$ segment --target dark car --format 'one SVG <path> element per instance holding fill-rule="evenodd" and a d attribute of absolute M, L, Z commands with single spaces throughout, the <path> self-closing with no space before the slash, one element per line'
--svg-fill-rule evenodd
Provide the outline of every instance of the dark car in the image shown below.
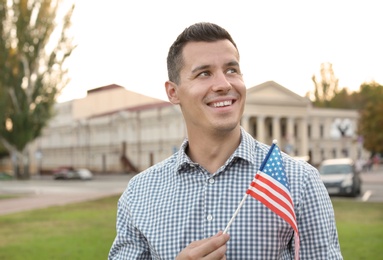
<path fill-rule="evenodd" d="M 70 166 L 64 166 L 58 168 L 53 171 L 53 178 L 56 180 L 78 179 L 85 180 L 90 180 L 94 177 L 91 171 L 87 169 L 82 168 L 80 169 L 76 169 Z"/>
<path fill-rule="evenodd" d="M 341 158 L 337 159 L 332 159 L 324 160 L 319 167 L 319 171 L 323 182 L 327 190 L 330 195 L 344 195 L 356 197 L 361 193 L 361 183 L 360 172 L 355 169 L 354 161 L 350 158 Z"/>

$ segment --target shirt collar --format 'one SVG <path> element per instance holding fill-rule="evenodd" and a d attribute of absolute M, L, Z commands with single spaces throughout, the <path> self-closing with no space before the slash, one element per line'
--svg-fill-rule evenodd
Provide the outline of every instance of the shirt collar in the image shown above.
<path fill-rule="evenodd" d="M 241 140 L 240 144 L 228 160 L 225 165 L 231 162 L 233 159 L 238 158 L 247 161 L 252 164 L 255 164 L 255 151 L 257 147 L 257 142 L 255 142 L 254 138 L 241 127 Z M 178 152 L 177 157 L 175 168 L 177 173 L 181 173 L 183 169 L 197 164 L 190 159 L 186 153 L 186 150 L 188 146 L 188 140 L 189 139 L 185 138 Z"/>

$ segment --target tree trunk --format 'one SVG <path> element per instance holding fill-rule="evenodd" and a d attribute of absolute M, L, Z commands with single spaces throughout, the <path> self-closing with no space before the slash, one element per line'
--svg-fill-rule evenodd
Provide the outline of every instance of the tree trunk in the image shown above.
<path fill-rule="evenodd" d="M 29 165 L 29 161 L 28 152 L 26 151 L 23 153 L 18 151 L 14 151 L 12 155 L 12 160 L 14 172 L 14 174 L 17 180 L 25 180 L 30 179 Z"/>

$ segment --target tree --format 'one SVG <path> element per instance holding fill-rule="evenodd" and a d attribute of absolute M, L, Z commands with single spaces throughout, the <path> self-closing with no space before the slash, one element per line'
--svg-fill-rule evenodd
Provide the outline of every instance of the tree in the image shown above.
<path fill-rule="evenodd" d="M 71 16 L 74 9 L 74 4 L 62 18 L 62 22 L 58 23 L 58 13 L 61 0 L 18 0 L 12 1 L 0 0 L 0 32 L 1 36 L 0 51 L 0 141 L 12 157 L 15 175 L 18 179 L 29 178 L 29 166 L 27 145 L 41 135 L 42 130 L 53 115 L 53 106 L 58 95 L 68 82 L 67 71 L 64 66 L 64 62 L 70 55 L 74 48 L 69 32 Z"/>
<path fill-rule="evenodd" d="M 383 133 L 382 129 L 383 123 L 383 86 L 375 82 L 365 83 L 360 86 L 360 98 L 362 106 L 360 113 L 360 119 L 358 125 L 358 132 L 363 138 L 363 145 L 365 149 L 371 151 L 372 155 L 379 153 L 383 153 Z"/>
<path fill-rule="evenodd" d="M 327 62 L 328 63 L 322 63 L 320 69 L 320 75 L 319 79 L 315 74 L 312 77 L 315 87 L 313 97 L 314 101 L 313 102 L 315 106 L 320 107 L 328 107 L 328 102 L 335 96 L 338 91 L 338 80 L 335 75 L 331 63 Z"/>

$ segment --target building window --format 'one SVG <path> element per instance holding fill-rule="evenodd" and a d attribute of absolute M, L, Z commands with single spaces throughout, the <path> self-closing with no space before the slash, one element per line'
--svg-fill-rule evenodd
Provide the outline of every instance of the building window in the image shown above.
<path fill-rule="evenodd" d="M 308 137 L 311 138 L 311 126 L 309 123 L 307 127 Z"/>
<path fill-rule="evenodd" d="M 286 118 L 282 118 L 281 123 L 281 133 L 282 137 L 287 138 L 287 123 Z"/>
<path fill-rule="evenodd" d="M 273 133 L 273 129 L 272 118 L 268 117 L 269 118 L 266 118 L 265 122 L 267 130 L 268 130 L 268 138 L 272 138 Z"/>
<path fill-rule="evenodd" d="M 320 137 L 323 138 L 324 136 L 324 127 L 321 123 L 320 128 Z"/>

